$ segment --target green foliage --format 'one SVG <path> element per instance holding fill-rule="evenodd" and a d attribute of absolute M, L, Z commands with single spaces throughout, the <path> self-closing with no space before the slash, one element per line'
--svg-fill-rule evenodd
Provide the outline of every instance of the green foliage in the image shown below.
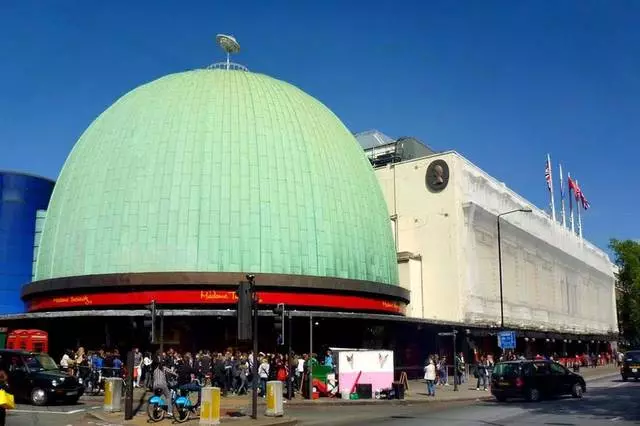
<path fill-rule="evenodd" d="M 626 240 L 622 241 L 614 239 L 610 240 L 610 247 L 615 255 L 615 262 L 619 269 L 617 276 L 617 306 L 621 337 L 623 342 L 632 347 L 636 347 L 640 346 L 640 243 L 632 240 Z"/>

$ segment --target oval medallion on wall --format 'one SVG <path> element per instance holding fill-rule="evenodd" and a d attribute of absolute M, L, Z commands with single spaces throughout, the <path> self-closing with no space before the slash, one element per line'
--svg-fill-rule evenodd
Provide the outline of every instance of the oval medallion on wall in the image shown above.
<path fill-rule="evenodd" d="M 448 165 L 443 159 L 438 159 L 431 162 L 428 167 L 425 178 L 425 182 L 427 187 L 430 191 L 435 193 L 443 191 L 447 187 L 449 180 L 449 169 Z"/>

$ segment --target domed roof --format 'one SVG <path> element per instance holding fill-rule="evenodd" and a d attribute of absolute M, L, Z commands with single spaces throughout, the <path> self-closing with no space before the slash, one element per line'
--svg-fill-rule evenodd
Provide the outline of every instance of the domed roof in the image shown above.
<path fill-rule="evenodd" d="M 337 277 L 397 284 L 397 262 L 387 208 L 372 168 L 352 134 L 332 112 L 315 99 L 290 84 L 260 74 L 230 70 L 210 69 L 171 74 L 132 90 L 100 115 L 82 135 L 64 164 L 49 205 L 37 260 L 36 280 L 83 275 L 134 272 L 250 272 Z"/>

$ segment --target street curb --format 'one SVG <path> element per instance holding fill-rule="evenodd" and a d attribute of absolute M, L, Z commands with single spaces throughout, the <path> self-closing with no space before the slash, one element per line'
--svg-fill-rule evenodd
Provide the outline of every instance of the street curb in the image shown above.
<path fill-rule="evenodd" d="M 261 422 L 259 426 L 298 426 L 298 420 L 294 418 L 274 418 L 271 422 L 268 417 L 265 417 L 266 421 Z M 127 421 L 123 419 L 113 420 L 115 419 L 109 419 L 100 412 L 93 412 L 87 411 L 84 416 L 112 425 L 116 424 L 125 425 L 132 421 Z M 233 418 L 221 416 L 221 424 L 231 424 L 240 420 L 246 420 L 251 417 L 246 416 Z"/>
<path fill-rule="evenodd" d="M 435 403 L 458 402 L 480 401 L 493 400 L 493 396 L 488 395 L 486 396 L 478 396 L 459 398 L 435 399 L 429 399 L 411 400 L 407 399 L 399 400 L 341 400 L 337 402 L 309 401 L 308 400 L 287 404 L 285 404 L 285 410 L 288 405 L 288 407 L 313 407 L 350 406 L 362 406 L 384 404 L 394 406 L 404 406 L 414 404 L 428 404 Z M 619 375 L 617 371 L 587 378 L 584 378 L 585 382 L 589 382 Z"/>
<path fill-rule="evenodd" d="M 597 376 L 590 377 L 588 378 L 584 378 L 584 375 L 583 377 L 586 383 L 587 382 L 599 380 L 610 377 L 618 376 L 621 374 L 618 372 L 613 372 L 611 373 L 604 374 Z"/>
<path fill-rule="evenodd" d="M 293 408 L 296 407 L 327 407 L 358 406 L 384 405 L 397 406 L 404 406 L 416 404 L 429 404 L 438 403 L 457 402 L 480 401 L 492 399 L 490 395 L 479 397 L 479 396 L 459 398 L 435 399 L 429 399 L 411 400 L 407 399 L 399 400 L 378 400 L 374 399 L 366 400 L 349 400 L 342 402 L 331 402 L 331 403 L 307 401 L 285 405 L 285 411 L 287 407 Z"/>
<path fill-rule="evenodd" d="M 291 403 L 285 403 L 284 407 L 285 411 L 289 408 L 304 407 L 333 407 L 356 406 L 369 406 L 378 405 L 397 406 L 426 405 L 436 403 L 451 403 L 481 401 L 490 401 L 494 399 L 492 395 L 458 398 L 436 399 L 429 399 L 411 400 L 407 399 L 399 400 L 342 400 L 328 403 L 320 400 L 308 401 L 309 400 Z M 283 419 L 279 420 L 275 420 L 268 426 L 294 426 L 298 424 L 298 420 L 294 419 Z M 86 415 L 103 422 L 113 424 L 113 420 L 109 419 L 100 412 L 90 411 L 86 411 Z M 611 372 L 583 379 L 587 383 L 611 377 L 618 376 L 620 372 Z M 240 419 L 245 419 L 249 417 L 233 418 L 221 416 L 222 423 L 231 423 Z M 243 412 L 243 408 L 235 409 L 226 409 L 222 408 L 220 413 Z M 123 425 L 128 423 L 123 420 L 117 420 Z"/>
<path fill-rule="evenodd" d="M 85 417 L 87 417 L 111 424 L 112 424 L 113 420 L 107 418 L 101 415 L 101 413 L 91 412 L 93 411 L 89 411 L 85 412 Z"/>

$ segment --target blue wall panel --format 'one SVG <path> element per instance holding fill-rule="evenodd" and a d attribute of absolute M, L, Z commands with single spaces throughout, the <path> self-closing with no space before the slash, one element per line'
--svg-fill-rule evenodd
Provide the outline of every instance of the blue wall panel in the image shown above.
<path fill-rule="evenodd" d="M 46 209 L 54 186 L 54 182 L 43 178 L 17 173 L 0 171 L 0 314 L 19 313 L 24 312 L 24 304 L 20 298 L 21 286 L 31 281 L 36 214 L 38 209 Z"/>

